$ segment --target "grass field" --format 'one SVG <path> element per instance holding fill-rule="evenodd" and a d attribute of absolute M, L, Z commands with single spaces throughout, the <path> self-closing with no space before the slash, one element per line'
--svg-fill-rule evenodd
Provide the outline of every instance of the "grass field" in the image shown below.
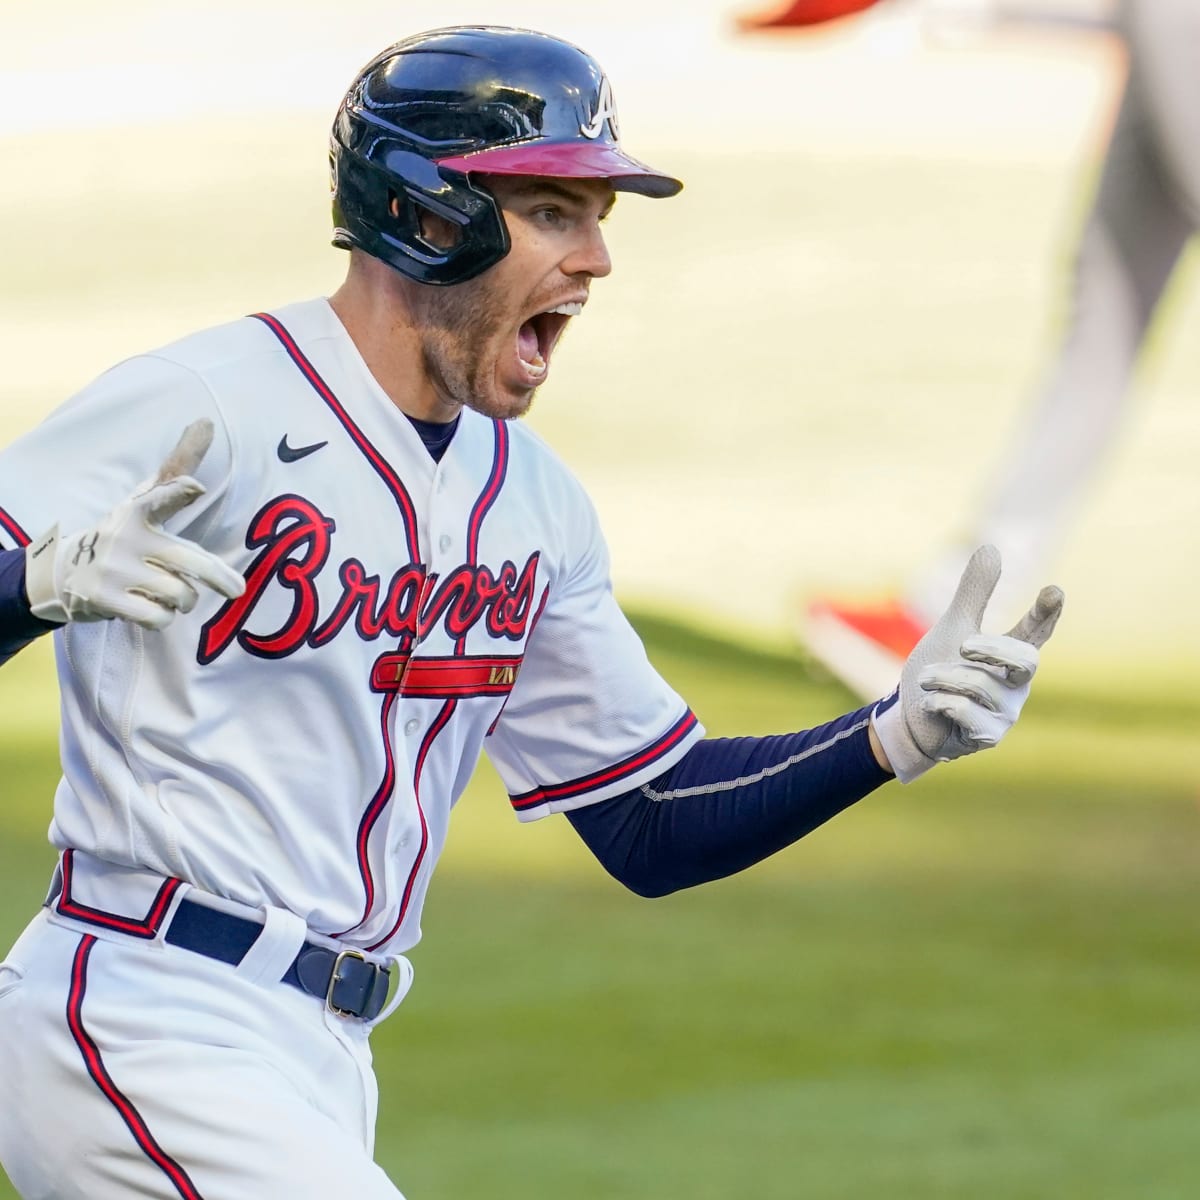
<path fill-rule="evenodd" d="M 1190 1200 L 1200 1193 L 1199 1074 L 1200 759 L 1194 564 L 1200 560 L 1200 338 L 1194 260 L 1180 270 L 1143 367 L 1123 439 L 1104 468 L 1055 571 L 1069 602 L 1020 727 L 999 751 L 881 791 L 803 842 L 741 877 L 657 902 L 638 901 L 604 876 L 562 819 L 520 827 L 486 767 L 463 800 L 428 905 L 413 994 L 375 1037 L 383 1097 L 378 1156 L 411 1200 L 705 1200 L 745 1196 L 760 1200 Z M 686 38 L 676 63 L 629 60 L 622 114 L 631 149 L 688 181 L 671 206 L 622 201 L 607 228 L 616 263 L 564 348 L 531 418 L 593 492 L 612 546 L 615 580 L 661 669 L 716 735 L 790 730 L 848 710 L 852 699 L 803 657 L 791 630 L 796 600 L 833 588 L 865 593 L 896 583 L 958 526 L 1054 345 L 1071 247 L 1115 77 L 1111 50 L 1092 41 L 857 59 L 832 38 L 829 53 L 717 47 Z M 341 258 L 325 246 L 324 101 L 319 112 L 270 112 L 269 139 L 225 97 L 216 113 L 165 111 L 134 127 L 99 121 L 68 139 L 0 123 L 0 334 L 5 364 L 0 444 L 115 360 L 203 325 L 336 287 Z M 7 945 L 40 901 L 52 860 L 45 838 L 56 768 L 55 704 L 48 647 L 39 644 L 0 671 L 0 945 Z M 100 63 L 90 85 L 128 73 L 133 101 L 149 93 L 170 22 L 152 0 L 71 1 L 54 29 L 34 8 L 0 49 L 0 91 L 10 121 L 33 96 L 87 125 L 86 105 L 34 79 L 71 36 Z M 258 39 L 284 44 L 282 61 L 295 76 L 329 15 L 308 0 L 189 4 L 196 32 L 169 60 L 182 79 L 229 53 L 232 99 Z M 389 7 L 368 0 L 330 32 L 329 54 L 356 66 L 374 50 Z M 511 19 L 563 29 L 556 4 L 514 0 Z M 590 21 L 616 50 L 620 32 L 607 7 Z M 730 78 L 717 111 L 699 112 L 713 79 Z M 718 0 L 672 1 L 663 10 L 717 10 Z"/>
<path fill-rule="evenodd" d="M 650 903 L 627 894 L 605 877 L 561 819 L 520 827 L 486 770 L 464 799 L 427 908 L 426 938 L 413 954 L 418 982 L 408 1001 L 375 1038 L 383 1096 L 378 1157 L 412 1200 L 491 1200 L 535 1196 L 661 1200 L 665 1197 L 863 1198 L 1190 1200 L 1200 1182 L 1193 1132 L 1200 1107 L 1197 924 L 1200 907 L 1200 821 L 1192 747 L 1200 705 L 1175 695 L 1149 706 L 1096 698 L 1046 681 L 1014 736 L 995 754 L 944 769 L 905 790 L 891 784 L 790 850 L 739 878 Z M 716 637 L 649 612 L 636 617 L 654 660 L 717 734 L 790 728 L 849 708 L 849 698 L 792 652 Z M 11 938 L 38 903 L 50 863 L 42 837 L 56 765 L 53 737 L 22 732 L 0 743 L 7 817 L 0 852 L 0 941 Z M 4 704 L 36 709 L 47 700 L 36 662 L 15 661 L 0 686 Z"/>

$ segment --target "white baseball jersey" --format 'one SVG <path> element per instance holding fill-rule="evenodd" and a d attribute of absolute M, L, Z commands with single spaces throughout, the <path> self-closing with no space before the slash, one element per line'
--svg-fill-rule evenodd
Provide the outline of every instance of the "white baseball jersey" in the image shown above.
<path fill-rule="evenodd" d="M 89 527 L 157 469 L 187 423 L 208 416 L 217 432 L 198 473 L 207 493 L 167 525 L 220 556 L 246 576 L 246 593 L 234 602 L 206 591 L 196 609 L 157 633 L 120 621 L 68 625 L 56 634 L 62 699 L 63 776 L 55 800 L 51 840 L 118 865 L 142 867 L 250 906 L 271 905 L 295 912 L 314 930 L 378 954 L 402 952 L 419 940 L 421 903 L 456 801 L 486 750 L 523 821 L 595 802 L 645 783 L 678 760 L 703 732 L 683 701 L 659 678 L 611 594 L 607 551 L 592 507 L 576 480 L 530 429 L 466 411 L 440 464 L 375 382 L 328 303 L 320 298 L 208 330 L 111 369 L 0 456 L 0 544 L 15 546 L 58 522 L 64 534 Z"/>

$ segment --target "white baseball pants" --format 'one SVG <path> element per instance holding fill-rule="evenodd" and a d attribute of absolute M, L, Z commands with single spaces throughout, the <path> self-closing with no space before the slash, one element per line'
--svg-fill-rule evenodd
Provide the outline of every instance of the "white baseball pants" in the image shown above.
<path fill-rule="evenodd" d="M 88 927 L 43 908 L 0 968 L 0 1160 L 24 1200 L 180 1200 L 328 1200 L 332 1196 L 353 1196 L 357 1200 L 404 1200 L 372 1158 L 377 1092 L 365 1023 L 335 1015 L 318 999 L 277 980 L 297 949 L 294 918 L 268 924 L 244 962 L 237 968 L 158 940 L 147 941 Z"/>

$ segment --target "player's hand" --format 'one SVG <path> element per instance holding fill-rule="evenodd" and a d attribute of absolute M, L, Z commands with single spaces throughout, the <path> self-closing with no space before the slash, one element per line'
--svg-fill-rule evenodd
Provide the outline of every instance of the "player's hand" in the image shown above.
<path fill-rule="evenodd" d="M 94 527 L 60 538 L 57 525 L 26 549 L 26 589 L 34 616 L 53 622 L 86 621 L 120 618 L 153 630 L 162 630 L 178 612 L 191 612 L 200 597 L 196 585 L 204 585 L 231 599 L 243 594 L 244 579 L 225 563 L 195 543 L 163 531 L 163 523 L 204 494 L 204 488 L 193 476 L 212 441 L 213 423 L 205 418 L 188 426 L 154 478 L 146 481 Z"/>
<path fill-rule="evenodd" d="M 903 667 L 898 690 L 878 704 L 871 717 L 872 727 L 894 774 L 907 783 L 936 764 L 996 745 L 1018 718 L 1038 664 L 1040 647 L 1050 638 L 1063 608 L 1063 593 L 1055 586 L 1043 587 L 1031 609 L 1006 636 L 981 634 L 983 615 L 1000 576 L 1000 554 L 994 546 L 982 546 L 971 556 L 947 611 L 916 646 Z"/>

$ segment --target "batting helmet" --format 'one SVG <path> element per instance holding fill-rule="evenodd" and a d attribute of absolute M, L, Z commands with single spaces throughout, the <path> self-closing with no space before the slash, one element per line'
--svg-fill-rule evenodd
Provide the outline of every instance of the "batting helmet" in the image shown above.
<path fill-rule="evenodd" d="M 357 247 L 423 284 L 457 284 L 482 272 L 505 256 L 511 244 L 498 207 L 489 192 L 470 179 L 473 172 L 607 179 L 614 188 L 660 198 L 676 194 L 683 185 L 625 154 L 620 147 L 616 112 L 608 79 L 594 59 L 567 42 L 537 32 L 503 27 L 475 26 L 431 30 L 396 43 L 370 61 L 351 84 L 334 121 L 330 152 L 335 246 Z M 422 236 L 419 217 L 422 207 L 455 224 L 460 234 L 451 248 L 436 246 Z"/>

